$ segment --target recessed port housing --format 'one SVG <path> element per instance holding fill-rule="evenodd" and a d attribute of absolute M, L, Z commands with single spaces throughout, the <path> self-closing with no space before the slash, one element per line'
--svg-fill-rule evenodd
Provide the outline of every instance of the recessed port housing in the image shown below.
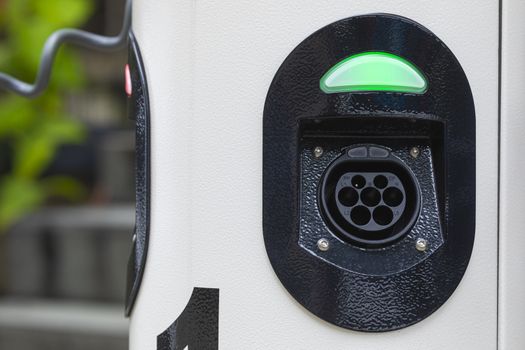
<path fill-rule="evenodd" d="M 438 250 L 445 240 L 445 232 L 442 225 L 446 211 L 443 141 L 446 125 L 430 116 L 426 118 L 413 118 L 409 115 L 337 117 L 320 119 L 308 118 L 300 120 L 299 158 L 300 170 L 299 245 L 311 254 L 340 268 L 360 274 L 379 276 L 394 274 L 408 269 L 424 260 Z M 317 242 L 321 239 L 330 239 L 330 249 L 324 252 L 318 251 Z M 415 248 L 417 239 L 424 239 L 430 243 L 423 254 Z"/>
<path fill-rule="evenodd" d="M 378 247 L 394 243 L 410 230 L 419 214 L 421 200 L 419 186 L 417 180 L 407 165 L 391 154 L 388 148 L 372 144 L 367 144 L 349 147 L 343 150 L 341 156 L 331 163 L 323 177 L 319 199 L 324 218 L 335 233 L 342 239 L 350 243 L 366 247 Z"/>

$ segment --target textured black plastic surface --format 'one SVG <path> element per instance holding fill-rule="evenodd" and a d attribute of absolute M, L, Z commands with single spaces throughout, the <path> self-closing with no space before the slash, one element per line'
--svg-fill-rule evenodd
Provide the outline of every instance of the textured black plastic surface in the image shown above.
<path fill-rule="evenodd" d="M 157 350 L 183 350 L 187 349 L 206 350 L 218 350 L 219 334 L 219 289 L 195 288 L 186 307 L 182 313 L 172 325 L 165 331 L 157 337 Z"/>
<path fill-rule="evenodd" d="M 128 265 L 128 277 L 126 299 L 126 316 L 130 316 L 140 286 L 146 261 L 149 237 L 150 205 L 150 114 L 148 90 L 144 67 L 137 42 L 133 34 L 130 34 L 129 45 L 129 54 L 128 62 L 130 69 L 133 90 L 128 103 L 129 118 L 136 121 L 135 142 L 136 172 L 135 176 L 136 204 L 135 225 L 132 249 Z"/>
<path fill-rule="evenodd" d="M 270 261 L 280 280 L 293 297 L 308 310 L 326 321 L 345 328 L 373 332 L 387 331 L 406 327 L 427 317 L 448 299 L 459 283 L 467 267 L 473 246 L 475 222 L 475 114 L 471 91 L 466 77 L 459 63 L 447 47 L 432 33 L 413 21 L 393 15 L 374 14 L 345 19 L 330 25 L 313 34 L 298 46 L 283 63 L 270 87 L 264 111 L 263 159 L 263 223 L 265 244 Z M 366 142 L 388 146 L 395 155 L 406 162 L 411 162 L 408 144 L 419 147 L 421 154 L 417 159 L 421 164 L 412 168 L 420 184 L 422 196 L 422 211 L 412 230 L 397 244 L 381 249 L 363 249 L 339 240 L 325 224 L 317 206 L 318 186 L 324 169 L 341 154 L 342 148 L 363 142 L 363 137 L 367 137 Z M 319 80 L 328 69 L 344 58 L 364 51 L 386 51 L 405 58 L 417 66 L 429 81 L 428 91 L 422 95 L 380 92 L 325 94 L 319 89 Z M 422 236 L 429 239 L 430 247 L 426 252 L 415 251 L 415 239 Z M 321 237 L 329 237 L 331 245 L 327 253 L 316 250 L 316 242 Z M 315 160 L 311 152 L 320 142 L 325 150 L 323 157 Z M 398 142 L 399 132 L 391 132 L 393 118 L 402 130 L 403 142 Z M 367 126 L 367 120 L 384 121 Z M 432 130 L 443 130 L 441 134 L 434 135 Z M 429 171 L 437 177 L 428 177 Z M 421 135 L 427 128 L 430 133 Z"/>

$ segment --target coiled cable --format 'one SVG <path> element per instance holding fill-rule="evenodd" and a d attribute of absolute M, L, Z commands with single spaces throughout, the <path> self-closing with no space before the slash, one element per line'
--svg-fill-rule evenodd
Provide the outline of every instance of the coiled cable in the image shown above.
<path fill-rule="evenodd" d="M 103 36 L 76 29 L 62 29 L 55 32 L 47 39 L 42 53 L 39 68 L 35 82 L 32 84 L 24 82 L 4 73 L 0 73 L 0 88 L 29 98 L 33 98 L 38 96 L 45 90 L 48 85 L 54 62 L 58 51 L 62 44 L 67 43 L 101 51 L 111 51 L 119 49 L 123 47 L 127 44 L 128 37 L 131 25 L 132 0 L 126 0 L 125 11 L 122 28 L 118 36 Z"/>

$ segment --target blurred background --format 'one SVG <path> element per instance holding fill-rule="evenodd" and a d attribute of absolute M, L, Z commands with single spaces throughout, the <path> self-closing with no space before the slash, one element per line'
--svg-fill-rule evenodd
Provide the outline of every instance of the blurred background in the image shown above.
<path fill-rule="evenodd" d="M 110 55 L 69 47 L 62 49 L 54 67 L 51 85 L 42 96 L 34 100 L 28 100 L 0 91 L 0 349 L 29 350 L 127 349 L 127 321 L 124 317 L 124 304 L 126 269 L 134 221 L 134 144 L 133 123 L 126 118 L 123 70 L 128 57 L 124 50 Z M 0 70 L 32 82 L 35 76 L 44 42 L 53 31 L 65 27 L 82 28 L 99 34 L 116 35 L 121 28 L 124 0 L 0 0 Z"/>

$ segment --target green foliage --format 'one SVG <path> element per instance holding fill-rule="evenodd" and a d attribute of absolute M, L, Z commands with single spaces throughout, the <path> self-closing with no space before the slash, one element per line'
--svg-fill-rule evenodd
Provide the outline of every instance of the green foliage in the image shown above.
<path fill-rule="evenodd" d="M 9 173 L 0 176 L 0 231 L 5 230 L 26 213 L 35 209 L 51 197 L 59 197 L 71 200 L 80 200 L 86 192 L 75 179 L 59 176 L 42 178 L 42 174 L 53 160 L 59 145 L 82 142 L 85 135 L 84 127 L 68 115 L 62 101 L 66 91 L 80 88 L 85 80 L 79 59 L 74 52 L 66 48 L 60 50 L 49 88 L 42 96 L 34 100 L 28 100 L 9 94 L 0 95 L 0 144 L 6 144 L 11 151 L 12 167 Z M 27 81 L 34 81 L 38 68 L 42 48 L 48 36 L 57 29 L 82 26 L 92 12 L 93 5 L 91 0 L 0 0 L 0 34 L 6 39 L 0 40 L 0 69 Z"/>

